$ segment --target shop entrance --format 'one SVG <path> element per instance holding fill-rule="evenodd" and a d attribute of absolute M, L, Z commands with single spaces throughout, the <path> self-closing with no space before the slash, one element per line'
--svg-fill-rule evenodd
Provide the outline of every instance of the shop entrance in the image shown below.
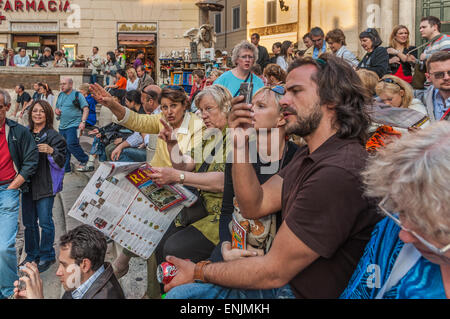
<path fill-rule="evenodd" d="M 17 51 L 18 48 L 23 47 L 27 51 L 27 55 L 31 57 L 32 61 L 31 62 L 35 61 L 38 57 L 40 53 L 42 53 L 45 47 L 51 48 L 52 54 L 58 49 L 57 45 L 58 43 L 56 34 L 36 35 L 28 34 L 12 35 L 12 36 L 12 47 Z"/>
<path fill-rule="evenodd" d="M 127 67 L 131 66 L 135 60 L 139 51 L 142 51 L 144 54 L 144 64 L 154 80 L 156 81 L 156 59 L 157 53 L 156 34 L 144 34 L 118 33 L 118 47 L 123 47 L 127 60 Z"/>

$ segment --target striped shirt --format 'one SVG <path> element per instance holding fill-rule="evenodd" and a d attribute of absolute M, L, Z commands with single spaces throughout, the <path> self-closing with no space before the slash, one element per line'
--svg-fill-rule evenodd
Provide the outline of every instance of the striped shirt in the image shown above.
<path fill-rule="evenodd" d="M 450 51 L 450 38 L 449 36 L 445 34 L 441 34 L 440 36 L 432 40 L 432 42 L 425 48 L 424 53 L 426 55 L 426 59 L 429 59 L 432 55 L 433 54 L 439 51 Z"/>
<path fill-rule="evenodd" d="M 105 268 L 103 264 L 97 271 L 82 284 L 75 290 L 72 293 L 72 298 L 75 299 L 82 299 L 83 297 L 92 285 L 105 270 Z"/>

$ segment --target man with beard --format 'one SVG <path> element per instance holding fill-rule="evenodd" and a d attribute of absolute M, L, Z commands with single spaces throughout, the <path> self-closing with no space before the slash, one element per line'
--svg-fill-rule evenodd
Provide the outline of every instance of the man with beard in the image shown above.
<path fill-rule="evenodd" d="M 271 248 L 266 255 L 243 258 L 230 262 L 210 264 L 207 260 L 196 264 L 173 257 L 166 258 L 178 268 L 177 276 L 164 288 L 168 293 L 166 298 L 313 298 L 338 298 L 347 285 L 369 239 L 374 225 L 381 219 L 376 213 L 375 204 L 364 197 L 360 173 L 365 166 L 367 155 L 364 148 L 369 120 L 364 111 L 366 100 L 362 84 L 354 70 L 344 61 L 328 53 L 316 60 L 309 58 L 295 61 L 290 67 L 286 85 L 286 94 L 280 102 L 285 114 L 287 134 L 295 134 L 304 138 L 308 145 L 298 151 L 288 166 L 272 177 L 263 185 L 259 184 L 251 163 L 238 163 L 239 151 L 248 154 L 248 138 L 235 138 L 232 174 L 235 194 L 242 216 L 249 219 L 257 219 L 282 209 L 282 224 L 276 235 Z M 229 116 L 229 127 L 233 129 L 244 129 L 253 123 L 252 105 L 241 104 L 242 98 L 236 98 Z M 242 130 L 234 131 L 235 135 L 243 134 Z M 221 249 L 226 250 L 229 245 L 224 245 Z M 204 283 L 187 284 L 195 281 Z"/>
<path fill-rule="evenodd" d="M 450 51 L 439 51 L 441 52 L 434 53 L 427 62 L 427 67 L 428 73 L 426 73 L 427 78 L 432 84 L 425 93 L 422 101 L 426 107 L 430 118 L 432 122 L 443 120 L 450 120 L 449 106 L 450 104 Z"/>

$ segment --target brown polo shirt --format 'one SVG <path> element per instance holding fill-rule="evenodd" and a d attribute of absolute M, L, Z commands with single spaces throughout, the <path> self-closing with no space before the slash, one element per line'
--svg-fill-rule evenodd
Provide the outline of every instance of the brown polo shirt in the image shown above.
<path fill-rule="evenodd" d="M 291 280 L 290 284 L 297 298 L 338 298 L 346 287 L 371 236 L 372 229 L 381 218 L 376 212 L 375 204 L 364 197 L 360 173 L 366 165 L 367 154 L 364 148 L 357 139 L 341 139 L 334 135 L 310 155 L 308 147 L 304 147 L 299 150 L 290 163 L 279 175 L 283 178 L 282 207 L 283 219 L 292 232 L 304 243 L 321 257 Z"/>

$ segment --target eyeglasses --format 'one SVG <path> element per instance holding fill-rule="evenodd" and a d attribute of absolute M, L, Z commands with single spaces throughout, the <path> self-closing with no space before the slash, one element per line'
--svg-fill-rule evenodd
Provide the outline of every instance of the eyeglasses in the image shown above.
<path fill-rule="evenodd" d="M 445 78 L 445 74 L 447 74 L 450 78 L 450 71 L 442 71 L 440 72 L 430 73 L 431 75 L 435 77 L 435 79 L 441 79 Z"/>
<path fill-rule="evenodd" d="M 238 57 L 244 60 L 254 60 L 254 56 L 248 55 L 244 55 L 246 56 L 240 56 Z"/>
<path fill-rule="evenodd" d="M 378 207 L 382 210 L 385 215 L 391 219 L 403 230 L 410 233 L 416 237 L 422 244 L 426 246 L 429 250 L 438 255 L 443 255 L 448 251 L 450 250 L 450 244 L 449 244 L 444 247 L 440 249 L 426 240 L 415 232 L 403 226 L 397 214 L 390 213 L 384 206 L 388 200 L 390 198 L 387 196 L 383 198 L 383 199 L 378 205 Z"/>
<path fill-rule="evenodd" d="M 284 87 L 282 86 L 278 85 L 276 86 L 270 87 L 270 90 L 277 94 L 281 95 L 285 95 L 286 91 Z"/>

